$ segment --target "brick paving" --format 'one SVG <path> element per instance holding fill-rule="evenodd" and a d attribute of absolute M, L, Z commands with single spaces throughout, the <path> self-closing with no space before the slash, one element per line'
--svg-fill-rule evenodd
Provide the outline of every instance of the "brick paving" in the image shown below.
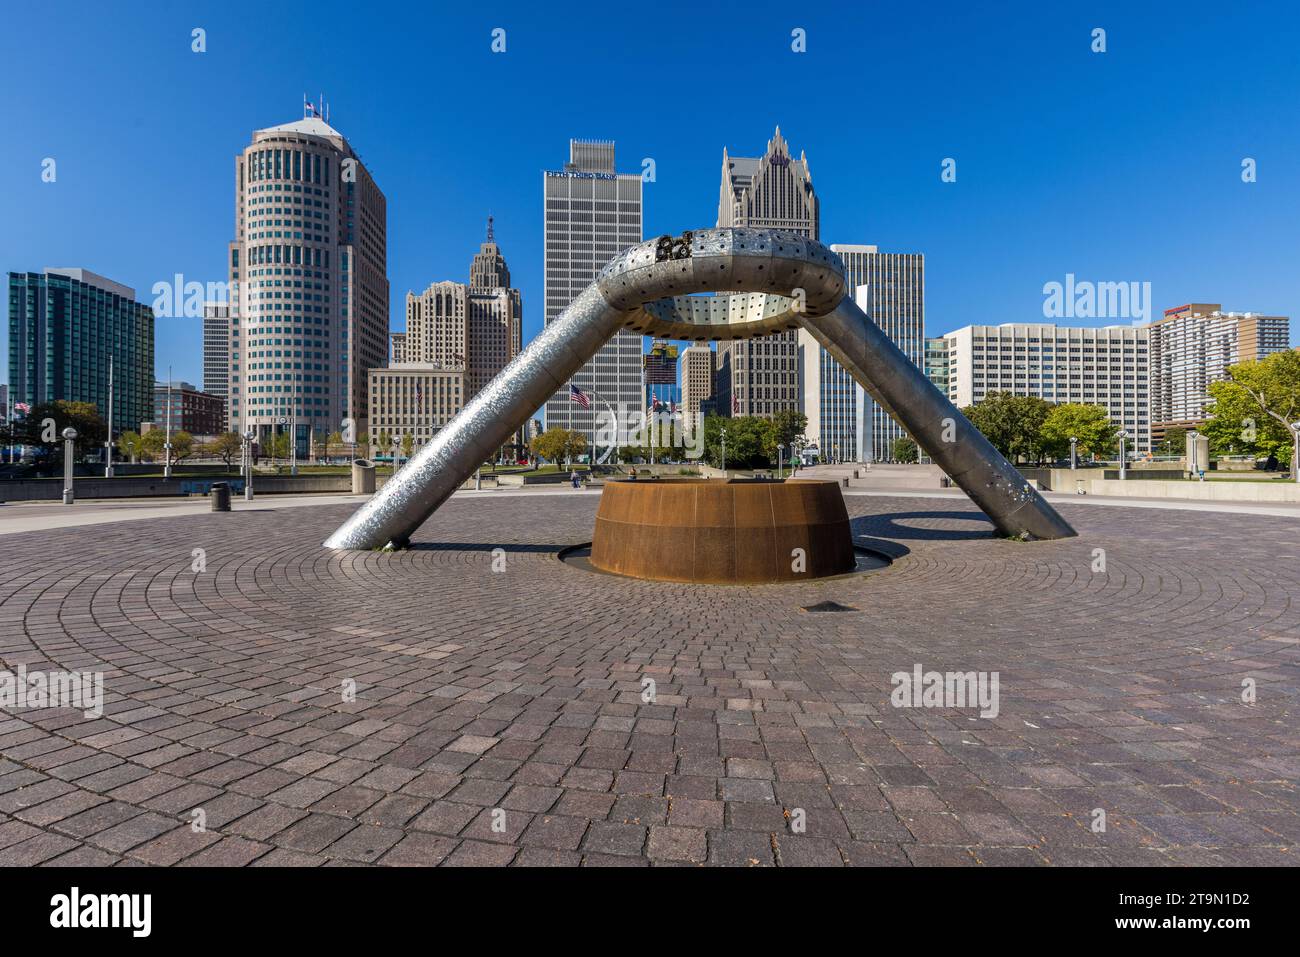
<path fill-rule="evenodd" d="M 0 865 L 120 864 L 193 865 L 939 865 L 1292 864 L 1300 836 L 1298 683 L 1300 656 L 1300 554 L 1293 521 L 1253 516 L 1064 505 L 1079 539 L 1026 545 L 992 539 L 988 524 L 967 503 L 849 497 L 858 539 L 896 557 L 887 571 L 823 583 L 736 588 L 638 582 L 589 573 L 556 560 L 556 548 L 590 539 L 594 496 L 452 500 L 401 554 L 332 554 L 318 545 L 351 509 L 337 506 L 168 518 L 7 535 L 0 573 L 0 660 L 7 669 L 103 670 L 106 702 L 101 718 L 61 709 L 0 711 Z M 1000 714 L 984 719 L 972 708 L 893 708 L 891 673 L 923 669 L 999 673 Z M 829 600 L 853 611 L 804 612 Z M 654 703 L 642 702 L 643 680 L 655 681 Z M 1244 680 L 1255 683 L 1256 702 L 1242 702 Z"/>

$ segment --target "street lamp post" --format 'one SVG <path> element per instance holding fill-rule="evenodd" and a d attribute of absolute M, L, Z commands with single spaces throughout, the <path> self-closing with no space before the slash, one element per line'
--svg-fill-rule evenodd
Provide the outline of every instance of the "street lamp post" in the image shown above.
<path fill-rule="evenodd" d="M 244 495 L 245 501 L 253 501 L 253 444 L 256 433 L 251 426 L 245 433 L 245 480 Z"/>
<path fill-rule="evenodd" d="M 107 434 L 105 445 L 106 456 L 105 461 L 105 478 L 114 478 L 113 457 L 113 400 L 114 396 L 113 367 L 113 356 L 109 355 L 108 381 Z"/>
<path fill-rule="evenodd" d="M 74 428 L 68 427 L 63 430 L 62 435 L 64 442 L 64 485 L 62 497 L 63 504 L 67 505 L 74 504 L 73 470 L 74 444 L 78 434 Z"/>
<path fill-rule="evenodd" d="M 778 479 L 783 479 L 783 459 L 785 448 L 784 443 L 777 443 L 778 455 Z"/>
<path fill-rule="evenodd" d="M 725 427 L 720 427 L 721 437 L 721 468 L 724 473 L 724 477 L 725 479 L 726 465 L 726 431 Z"/>
<path fill-rule="evenodd" d="M 1129 434 L 1126 430 L 1122 430 L 1118 433 L 1119 443 L 1119 474 L 1120 480 L 1126 480 L 1127 476 L 1127 460 L 1126 441 Z"/>
<path fill-rule="evenodd" d="M 1070 445 L 1070 470 L 1077 470 L 1077 448 L 1078 438 L 1073 436 L 1069 439 Z"/>
<path fill-rule="evenodd" d="M 168 374 L 165 426 L 164 461 L 164 480 L 169 479 L 171 475 L 171 430 L 172 408 L 172 370 L 169 365 Z"/>

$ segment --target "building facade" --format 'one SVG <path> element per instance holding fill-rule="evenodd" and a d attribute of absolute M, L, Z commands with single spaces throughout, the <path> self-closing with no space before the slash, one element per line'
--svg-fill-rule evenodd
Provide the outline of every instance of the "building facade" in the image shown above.
<path fill-rule="evenodd" d="M 784 230 L 819 240 L 819 202 L 811 182 L 811 172 L 805 155 L 793 159 L 778 126 L 762 157 L 732 157 L 724 147 L 717 226 L 722 227 L 748 227 Z M 802 399 L 799 375 L 799 334 L 795 331 L 785 331 L 762 338 L 719 342 L 717 352 L 716 387 L 719 412 L 736 416 L 770 416 L 779 411 L 800 409 Z"/>
<path fill-rule="evenodd" d="M 220 397 L 223 401 L 223 410 L 229 390 L 230 362 L 230 305 L 225 302 L 205 302 L 203 308 L 203 327 L 202 334 L 203 364 L 202 375 L 203 391 L 209 395 Z"/>
<path fill-rule="evenodd" d="M 487 238 L 471 261 L 469 284 L 452 281 L 433 282 L 422 294 L 406 293 L 406 331 L 391 335 L 391 369 L 409 365 L 463 375 L 464 382 L 456 394 L 462 404 L 469 401 L 516 357 L 522 349 L 522 300 L 520 291 L 510 287 L 510 271 L 494 236 L 492 222 L 489 217 Z"/>
<path fill-rule="evenodd" d="M 113 382 L 112 435 L 135 430 L 153 414 L 154 309 L 136 300 L 135 290 L 81 268 L 47 268 L 41 273 L 9 273 L 9 370 L 10 402 L 34 405 L 60 400 L 92 403 L 108 420 L 110 358 Z"/>
<path fill-rule="evenodd" d="M 164 381 L 155 382 L 153 393 L 153 404 L 152 427 L 158 429 L 167 429 L 170 415 L 170 427 L 173 432 L 184 431 L 194 436 L 215 437 L 225 430 L 226 413 L 225 402 L 221 397 L 208 394 L 186 381 L 174 380 L 169 383 Z"/>
<path fill-rule="evenodd" d="M 692 433 L 699 428 L 703 420 L 703 405 L 713 398 L 714 390 L 715 357 L 713 349 L 707 343 L 695 343 L 683 350 L 679 356 L 683 427 Z"/>
<path fill-rule="evenodd" d="M 948 396 L 949 372 L 949 341 L 943 337 L 926 337 L 924 349 L 924 370 L 928 379 L 943 395 Z"/>
<path fill-rule="evenodd" d="M 1195 429 L 1204 424 L 1208 417 L 1209 384 L 1227 378 L 1227 367 L 1238 362 L 1261 359 L 1269 354 L 1289 349 L 1289 317 L 1249 313 L 1223 312 L 1220 304 L 1194 303 L 1165 310 L 1163 319 L 1150 324 L 1153 428 L 1157 442 L 1169 428 Z"/>
<path fill-rule="evenodd" d="M 642 175 L 616 173 L 613 142 L 571 140 L 569 161 L 562 169 L 543 172 L 545 267 L 544 271 L 545 325 L 551 324 L 619 251 L 643 241 Z M 570 398 L 568 382 L 545 403 L 546 428 L 561 427 L 591 436 L 606 408 L 633 413 L 641 408 L 644 395 L 642 376 L 643 336 L 622 328 L 573 377 L 571 383 L 593 398 L 588 409 Z M 620 416 L 618 444 L 627 444 L 629 423 Z"/>
<path fill-rule="evenodd" d="M 924 365 L 925 339 L 925 319 L 924 315 L 925 281 L 924 255 L 916 253 L 883 253 L 875 245 L 849 245 L 831 244 L 830 248 L 839 255 L 844 265 L 848 288 L 855 290 L 855 301 L 873 321 L 919 369 Z M 854 459 L 862 461 L 890 461 L 895 441 L 905 435 L 905 430 L 882 408 L 871 402 L 871 456 L 856 455 Z M 835 363 L 834 378 L 852 381 L 850 376 Z M 863 390 L 856 388 L 853 393 L 858 401 L 870 401 Z"/>
<path fill-rule="evenodd" d="M 368 394 L 370 403 L 368 414 L 370 442 L 379 454 L 391 454 L 394 442 L 399 443 L 404 436 L 411 435 L 414 449 L 426 443 L 462 409 L 465 403 L 466 375 L 463 370 L 452 370 L 431 363 L 409 362 L 369 370 Z M 386 448 L 382 436 L 389 439 Z"/>
<path fill-rule="evenodd" d="M 1150 326 L 1069 327 L 1046 324 L 1008 323 L 996 326 L 967 326 L 944 335 L 949 345 L 948 396 L 960 409 L 979 403 L 994 391 L 1037 396 L 1055 404 L 1078 403 L 1102 406 L 1115 426 L 1134 436 L 1134 451 L 1149 452 L 1152 446 L 1151 333 Z"/>
<path fill-rule="evenodd" d="M 386 198 L 347 140 L 313 111 L 301 120 L 255 131 L 250 145 L 235 160 L 235 239 L 228 245 L 232 296 L 230 323 L 229 421 L 233 431 L 254 430 L 260 438 L 293 429 L 300 456 L 307 453 L 308 436 L 353 428 L 359 434 L 367 430 L 369 371 L 384 365 L 388 354 L 389 287 L 386 272 Z"/>

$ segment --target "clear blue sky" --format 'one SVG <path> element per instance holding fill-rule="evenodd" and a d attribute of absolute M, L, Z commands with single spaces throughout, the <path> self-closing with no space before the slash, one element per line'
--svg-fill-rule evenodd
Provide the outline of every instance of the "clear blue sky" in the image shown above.
<path fill-rule="evenodd" d="M 1036 321 L 1042 317 L 1043 284 L 1071 274 L 1096 281 L 1150 281 L 1156 310 L 1195 300 L 1300 319 L 1297 225 L 1300 215 L 1300 68 L 1295 48 L 1300 16 L 1290 3 L 720 3 L 528 4 L 232 3 L 57 3 L 11 11 L 0 44 L 6 79 L 0 86 L 0 271 L 79 265 L 135 287 L 146 302 L 153 284 L 177 273 L 202 282 L 225 280 L 225 251 L 233 230 L 233 159 L 256 129 L 300 118 L 303 93 L 326 92 L 333 124 L 351 140 L 387 195 L 393 329 L 402 327 L 404 293 L 440 279 L 465 279 L 489 210 L 526 308 L 525 339 L 540 329 L 542 312 L 542 170 L 562 164 L 570 136 L 614 139 L 627 172 L 654 157 L 658 180 L 646 186 L 647 235 L 713 224 L 716 214 L 722 149 L 757 156 L 778 123 L 794 151 L 806 150 L 823 210 L 822 240 L 926 254 L 928 332 L 936 334 L 973 322 Z M 197 382 L 201 371 L 199 321 L 167 318 L 157 325 L 157 366 Z M 957 160 L 957 183 L 943 184 L 939 167 L 946 156 Z M 1258 160 L 1258 183 L 1241 182 L 1242 158 Z M 1107 29 L 1107 53 L 1090 52 L 1092 28 Z M 191 53 L 192 28 L 207 30 L 207 53 Z M 44 157 L 57 159 L 57 183 L 40 181 Z M 507 53 L 489 50 L 495 27 L 506 29 Z M 807 53 L 791 52 L 794 28 L 807 30 Z"/>

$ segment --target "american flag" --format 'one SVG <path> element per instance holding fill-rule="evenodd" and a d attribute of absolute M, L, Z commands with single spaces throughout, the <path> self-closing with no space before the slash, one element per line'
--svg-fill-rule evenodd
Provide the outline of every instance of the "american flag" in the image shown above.
<path fill-rule="evenodd" d="M 26 414 L 31 411 L 31 407 L 29 404 L 22 402 L 14 403 L 14 410 L 20 413 Z"/>
<path fill-rule="evenodd" d="M 580 389 L 575 384 L 570 383 L 569 397 L 571 401 L 575 402 L 585 409 L 590 409 L 590 398 Z"/>
<path fill-rule="evenodd" d="M 416 383 L 415 396 L 418 411 L 422 413 L 422 389 L 419 383 Z"/>
<path fill-rule="evenodd" d="M 739 414 L 739 409 L 738 396 L 733 393 L 732 402 L 732 411 L 733 415 Z"/>

